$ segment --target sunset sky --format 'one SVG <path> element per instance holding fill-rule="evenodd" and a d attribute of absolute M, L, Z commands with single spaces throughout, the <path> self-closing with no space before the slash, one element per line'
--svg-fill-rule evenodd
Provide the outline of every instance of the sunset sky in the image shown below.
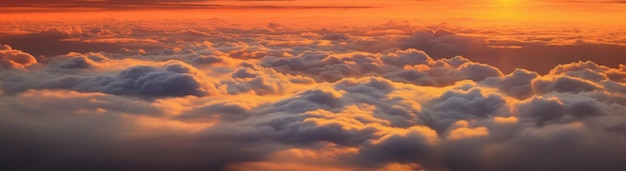
<path fill-rule="evenodd" d="M 374 0 L 352 1 L 317 0 L 185 0 L 139 0 L 135 1 L 115 0 L 60 0 L 56 1 L 42 0 L 2 0 L 2 13 L 18 18 L 24 18 L 29 19 L 33 13 L 64 13 L 58 16 L 68 16 L 68 13 L 75 13 L 72 18 L 87 16 L 91 17 L 95 14 L 110 15 L 123 18 L 127 17 L 142 19 L 165 15 L 203 17 L 222 16 L 226 15 L 251 17 L 268 19 L 269 17 L 284 18 L 308 16 L 341 17 L 354 17 L 362 19 L 413 19 L 418 20 L 433 19 L 442 20 L 447 19 L 508 20 L 530 22 L 548 21 L 553 22 L 567 22 L 605 24 L 623 24 L 625 21 L 619 19 L 626 13 L 623 9 L 626 5 L 626 1 L 612 0 L 589 0 L 585 1 L 559 0 L 469 0 L 462 1 L 452 0 L 429 1 L 425 0 Z M 118 15 L 132 13 L 136 16 Z M 2 19 L 11 19 L 6 17 Z"/>
<path fill-rule="evenodd" d="M 626 0 L 372 0 L 354 1 L 308 0 L 0 0 L 0 170 L 38 171 L 43 170 L 104 170 L 292 171 L 311 170 L 354 171 L 626 171 Z"/>

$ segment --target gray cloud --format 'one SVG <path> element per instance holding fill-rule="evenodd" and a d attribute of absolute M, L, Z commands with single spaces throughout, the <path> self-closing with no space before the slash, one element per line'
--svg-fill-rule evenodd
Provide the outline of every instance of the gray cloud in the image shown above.
<path fill-rule="evenodd" d="M 121 71 L 116 76 L 112 75 L 97 75 L 87 76 L 68 74 L 75 71 L 65 71 L 68 69 L 84 69 L 96 64 L 90 57 L 80 56 L 67 58 L 64 62 L 53 63 L 61 69 L 45 69 L 33 75 L 29 74 L 3 74 L 4 80 L 14 80 L 10 82 L 5 82 L 1 84 L 2 88 L 8 93 L 17 93 L 31 89 L 67 89 L 88 92 L 100 92 L 121 95 L 135 95 L 151 97 L 174 96 L 184 96 L 188 95 L 201 96 L 210 94 L 205 85 L 198 80 L 198 70 L 186 64 L 178 63 L 171 63 L 159 68 L 151 66 L 133 66 Z"/>

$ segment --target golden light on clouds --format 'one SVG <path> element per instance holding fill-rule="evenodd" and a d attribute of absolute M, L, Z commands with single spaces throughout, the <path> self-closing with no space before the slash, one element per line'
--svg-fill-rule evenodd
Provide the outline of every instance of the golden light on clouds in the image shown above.
<path fill-rule="evenodd" d="M 407 170 L 416 171 L 549 171 L 626 170 L 626 114 L 626 14 L 624 1 L 498 0 L 366 0 L 362 1 L 310 0 L 27 0 L 2 2 L 0 6 L 0 162 L 0 170 L 108 170 L 131 171 L 139 170 L 244 171 L 354 170 L 363 171 Z"/>

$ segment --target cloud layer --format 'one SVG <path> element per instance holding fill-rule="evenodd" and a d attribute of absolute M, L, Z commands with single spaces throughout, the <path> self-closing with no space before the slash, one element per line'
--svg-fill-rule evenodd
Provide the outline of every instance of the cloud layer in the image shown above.
<path fill-rule="evenodd" d="M 96 31 L 97 26 L 35 29 L 23 24 L 22 30 L 0 38 L 30 49 L 37 49 L 39 44 L 19 44 L 19 40 L 36 38 L 53 42 L 71 42 L 85 46 L 74 46 L 60 54 L 48 52 L 30 52 L 9 44 L 0 46 L 0 110 L 0 167 L 7 170 L 365 170 L 491 171 L 510 170 L 594 170 L 617 171 L 626 169 L 626 114 L 626 65 L 607 66 L 591 61 L 571 62 L 553 66 L 545 73 L 520 68 L 509 71 L 459 55 L 474 47 L 499 49 L 483 37 L 465 36 L 451 31 L 418 29 L 405 23 L 390 22 L 383 25 L 369 26 L 377 29 L 341 28 L 315 29 L 284 26 L 276 23 L 249 28 L 216 24 L 216 28 L 204 28 L 190 24 L 180 28 L 155 25 L 133 26 L 129 23 L 116 23 Z M 42 36 L 53 33 L 58 37 Z"/>

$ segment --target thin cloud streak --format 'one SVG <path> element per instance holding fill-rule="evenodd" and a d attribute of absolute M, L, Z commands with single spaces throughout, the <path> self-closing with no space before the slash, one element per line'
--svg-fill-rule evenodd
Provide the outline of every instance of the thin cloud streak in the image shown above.
<path fill-rule="evenodd" d="M 19 12 L 67 12 L 67 10 L 74 11 L 97 11 L 138 10 L 167 10 L 190 9 L 275 9 L 342 9 L 365 8 L 375 8 L 378 6 L 364 5 L 337 5 L 337 3 L 330 3 L 326 4 L 322 3 L 307 3 L 303 4 L 296 1 L 280 1 L 270 0 L 264 1 L 252 0 L 230 1 L 210 1 L 204 0 L 182 1 L 171 0 L 149 1 L 88 1 L 67 0 L 54 2 L 46 1 L 10 1 L 3 4 L 4 13 Z"/>

